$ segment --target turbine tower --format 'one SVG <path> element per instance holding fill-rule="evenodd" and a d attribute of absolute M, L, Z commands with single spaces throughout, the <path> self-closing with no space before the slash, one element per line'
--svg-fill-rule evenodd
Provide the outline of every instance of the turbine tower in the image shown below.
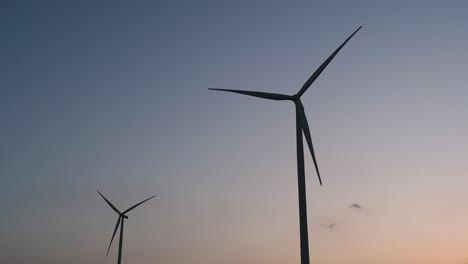
<path fill-rule="evenodd" d="M 318 77 L 338 53 L 345 45 L 362 27 L 362 25 L 352 33 L 319 67 L 304 84 L 297 94 L 293 95 L 290 95 L 253 91 L 211 88 L 208 90 L 214 90 L 241 94 L 266 99 L 280 101 L 291 101 L 295 104 L 296 114 L 296 129 L 297 151 L 297 162 L 298 184 L 299 208 L 300 232 L 301 264 L 309 264 L 309 254 L 308 235 L 307 218 L 306 195 L 305 172 L 304 164 L 303 141 L 302 133 L 304 134 L 313 160 L 320 185 L 323 185 L 319 171 L 308 124 L 303 105 L 300 99 L 301 97 Z"/>
<path fill-rule="evenodd" d="M 129 218 L 126 214 L 140 205 L 149 200 L 157 196 L 155 195 L 141 202 L 136 204 L 122 212 L 121 212 L 104 196 L 101 192 L 97 191 L 99 194 L 107 203 L 119 216 L 110 242 L 108 248 L 106 255 L 106 259 L 107 258 L 110 248 L 117 231 L 118 230 L 120 225 L 119 249 L 118 254 L 118 264 L 121 264 L 122 250 L 123 240 L 123 236 L 124 220 Z"/>

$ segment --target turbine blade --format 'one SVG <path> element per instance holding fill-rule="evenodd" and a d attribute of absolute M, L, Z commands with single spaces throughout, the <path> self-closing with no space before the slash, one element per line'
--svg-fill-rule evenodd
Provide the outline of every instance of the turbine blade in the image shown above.
<path fill-rule="evenodd" d="M 120 213 L 118 209 L 104 196 L 101 192 L 97 191 L 100 195 L 108 204 L 116 213 L 120 215 Z"/>
<path fill-rule="evenodd" d="M 338 53 L 345 45 L 362 27 L 361 25 L 360 27 L 351 34 L 334 52 L 323 62 L 320 66 L 311 76 L 304 84 L 300 90 L 297 94 L 299 97 L 303 95 L 306 91 L 328 65 Z"/>
<path fill-rule="evenodd" d="M 122 214 L 125 214 L 129 212 L 140 205 L 149 200 L 157 196 L 158 195 L 155 195 L 151 197 L 139 203 L 138 203 L 124 211 Z"/>
<path fill-rule="evenodd" d="M 111 240 L 109 244 L 108 249 L 106 255 L 106 259 L 110 250 L 110 248 L 116 233 L 119 227 L 121 219 L 121 216 L 119 216 L 114 230 Z"/>
<path fill-rule="evenodd" d="M 308 122 L 305 114 L 303 110 L 300 110 L 300 114 L 301 118 L 302 129 L 308 145 L 315 167 L 316 171 L 319 181 L 320 185 L 322 185 L 322 182 L 315 154 L 310 133 Z"/>
<path fill-rule="evenodd" d="M 210 90 L 222 91 L 235 93 L 242 94 L 255 97 L 272 100 L 292 100 L 292 96 L 288 95 L 272 93 L 260 92 L 255 91 L 237 90 L 227 89 L 211 88 L 207 88 Z"/>

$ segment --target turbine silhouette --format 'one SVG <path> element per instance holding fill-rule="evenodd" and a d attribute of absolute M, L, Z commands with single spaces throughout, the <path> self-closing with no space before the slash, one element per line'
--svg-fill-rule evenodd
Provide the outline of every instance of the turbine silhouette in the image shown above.
<path fill-rule="evenodd" d="M 121 212 L 104 196 L 101 192 L 97 191 L 99 194 L 107 203 L 119 216 L 116 224 L 114 230 L 112 237 L 107 250 L 106 257 L 107 258 L 111 245 L 118 229 L 120 224 L 119 250 L 118 253 L 118 264 L 121 264 L 122 250 L 123 240 L 123 236 L 124 220 L 129 218 L 126 214 L 140 205 L 149 200 L 157 196 L 155 195 L 141 202 L 134 205 L 122 212 Z"/>
<path fill-rule="evenodd" d="M 301 264 L 309 264 L 309 256 L 308 235 L 307 220 L 306 197 L 305 174 L 304 162 L 303 143 L 302 133 L 304 134 L 312 157 L 320 185 L 322 185 L 322 182 L 313 146 L 309 128 L 303 105 L 300 99 L 301 97 L 318 77 L 338 53 L 345 45 L 362 27 L 362 25 L 352 33 L 319 67 L 304 84 L 299 91 L 299 92 L 294 95 L 290 95 L 271 93 L 252 91 L 225 89 L 213 88 L 209 88 L 209 90 L 213 90 L 229 92 L 241 94 L 265 99 L 281 101 L 290 101 L 294 102 L 296 111 L 296 129 L 297 151 L 298 192 L 299 200 L 300 235 L 301 257 Z"/>

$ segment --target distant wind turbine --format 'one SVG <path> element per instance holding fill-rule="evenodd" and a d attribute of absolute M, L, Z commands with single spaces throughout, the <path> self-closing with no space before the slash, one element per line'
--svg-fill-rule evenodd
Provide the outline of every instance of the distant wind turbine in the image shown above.
<path fill-rule="evenodd" d="M 296 129 L 297 151 L 298 192 L 299 198 L 300 237 L 301 253 L 301 264 L 309 264 L 309 256 L 308 235 L 307 220 L 306 197 L 305 174 L 304 162 L 303 143 L 302 133 L 304 133 L 315 167 L 320 185 L 322 185 L 322 182 L 317 163 L 312 143 L 309 127 L 306 116 L 304 112 L 304 108 L 300 98 L 339 52 L 345 45 L 362 27 L 361 26 L 352 33 L 319 67 L 304 84 L 297 94 L 293 95 L 290 95 L 253 91 L 211 88 L 208 89 L 235 93 L 272 100 L 281 101 L 290 101 L 294 102 L 296 110 Z"/>
<path fill-rule="evenodd" d="M 129 218 L 126 214 L 140 205 L 149 200 L 157 196 L 155 195 L 141 202 L 134 205 L 126 210 L 122 212 L 121 212 L 104 196 L 101 192 L 97 191 L 99 194 L 107 203 L 119 216 L 110 242 L 108 248 L 106 255 L 106 259 L 107 258 L 110 248 L 116 233 L 120 225 L 119 249 L 118 254 L 118 264 L 121 264 L 123 238 L 123 236 L 124 220 Z"/>

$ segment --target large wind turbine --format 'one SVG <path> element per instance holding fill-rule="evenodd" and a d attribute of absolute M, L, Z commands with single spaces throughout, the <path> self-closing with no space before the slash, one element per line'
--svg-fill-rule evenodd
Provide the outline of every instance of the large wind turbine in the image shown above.
<path fill-rule="evenodd" d="M 272 100 L 283 101 L 290 101 L 294 102 L 296 110 L 296 129 L 297 151 L 298 192 L 299 200 L 300 237 L 301 253 L 301 264 L 309 264 L 309 256 L 308 235 L 307 220 L 306 197 L 305 172 L 304 163 L 303 142 L 302 133 L 304 133 L 315 167 L 320 184 L 322 186 L 322 181 L 320 175 L 313 147 L 309 127 L 302 103 L 300 99 L 301 97 L 327 66 L 344 46 L 362 27 L 362 25 L 350 35 L 319 67 L 303 85 L 299 92 L 294 95 L 290 95 L 271 93 L 252 91 L 227 89 L 209 88 L 211 90 L 230 92 L 235 93 Z"/>
<path fill-rule="evenodd" d="M 99 194 L 115 212 L 119 215 L 113 234 L 107 250 L 106 256 L 106 258 L 108 254 L 112 243 L 120 224 L 119 250 L 118 253 L 118 264 L 121 264 L 123 238 L 123 236 L 124 220 L 129 218 L 126 214 L 140 205 L 149 200 L 157 196 L 155 195 L 141 202 L 136 204 L 122 212 L 119 211 L 101 192 L 97 191 Z"/>

